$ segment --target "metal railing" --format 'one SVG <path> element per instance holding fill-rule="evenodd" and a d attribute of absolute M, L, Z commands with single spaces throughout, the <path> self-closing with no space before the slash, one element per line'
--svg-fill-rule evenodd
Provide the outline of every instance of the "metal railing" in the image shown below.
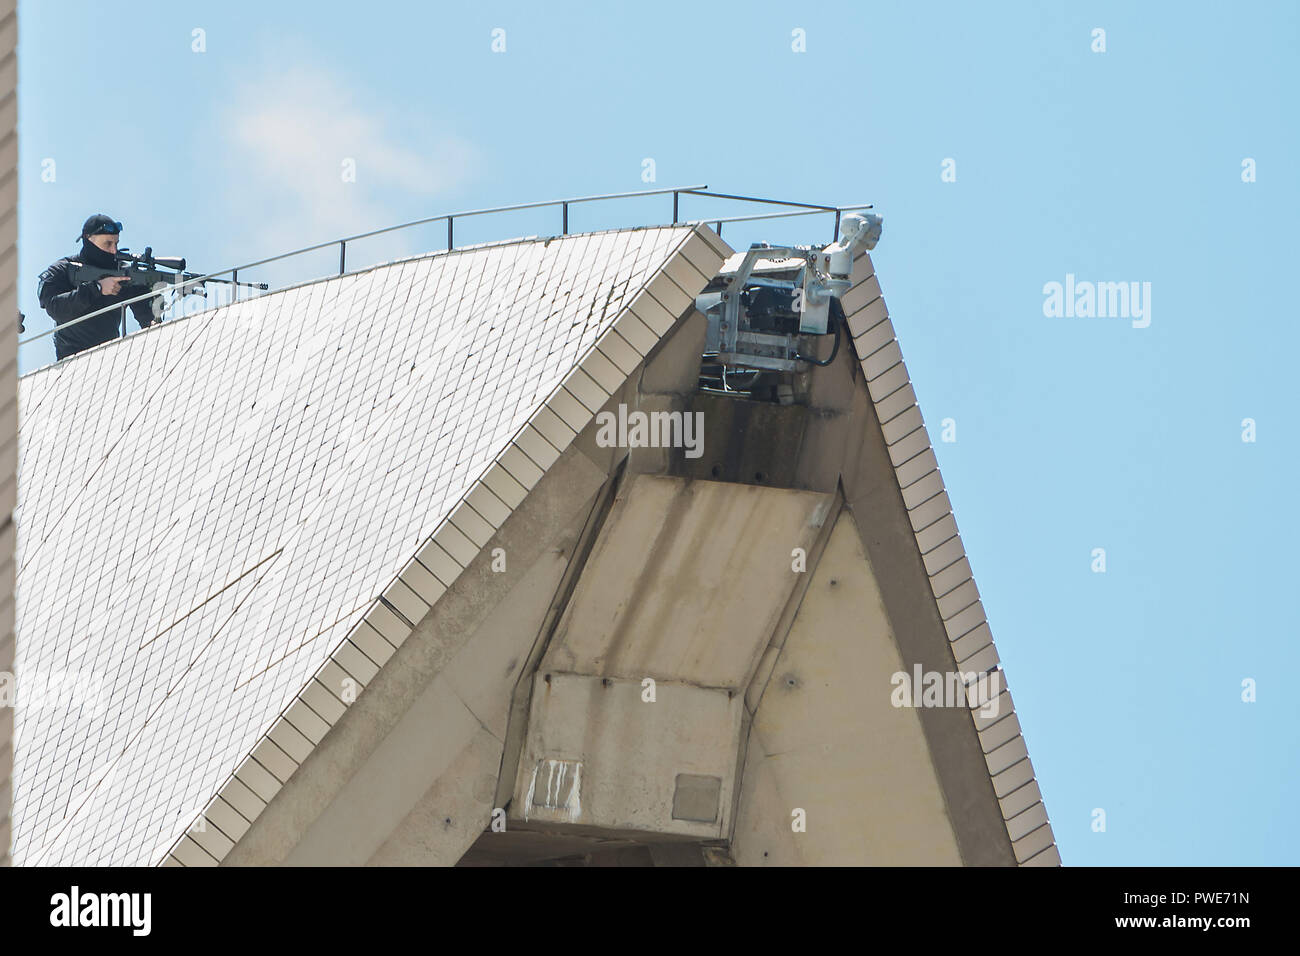
<path fill-rule="evenodd" d="M 799 202 L 707 192 L 707 184 L 567 198 L 478 209 L 442 214 L 315 244 L 179 282 L 174 285 L 118 301 L 47 331 L 19 340 L 19 345 L 26 345 L 52 335 L 58 331 L 110 312 L 121 309 L 124 335 L 126 327 L 126 306 L 161 295 L 170 290 L 180 291 L 229 274 L 237 282 L 239 272 L 335 246 L 339 249 L 339 277 L 346 274 L 347 244 L 360 240 L 441 221 L 446 221 L 447 251 L 454 251 L 454 225 L 456 220 L 491 214 L 559 206 L 561 210 L 561 235 L 569 235 L 569 210 L 571 206 L 597 201 L 672 194 L 672 225 L 713 224 L 720 237 L 723 224 L 821 214 L 835 214 L 832 241 L 838 238 L 841 215 L 846 212 L 872 208 L 871 204 L 828 206 Z M 680 220 L 680 199 L 682 195 L 702 196 L 726 200 L 776 205 L 793 208 L 798 211 L 742 216 Z"/>

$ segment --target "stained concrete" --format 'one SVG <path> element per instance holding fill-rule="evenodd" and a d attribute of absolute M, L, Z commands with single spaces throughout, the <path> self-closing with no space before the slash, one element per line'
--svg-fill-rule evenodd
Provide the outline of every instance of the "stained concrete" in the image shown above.
<path fill-rule="evenodd" d="M 862 549 L 853 515 L 845 511 L 839 518 L 776 660 L 750 730 L 738 815 L 731 845 L 737 865 L 956 865 L 961 859 L 916 710 L 892 707 L 889 677 L 903 666 L 883 599 Z M 792 830 L 795 810 L 805 811 L 806 831 Z"/>

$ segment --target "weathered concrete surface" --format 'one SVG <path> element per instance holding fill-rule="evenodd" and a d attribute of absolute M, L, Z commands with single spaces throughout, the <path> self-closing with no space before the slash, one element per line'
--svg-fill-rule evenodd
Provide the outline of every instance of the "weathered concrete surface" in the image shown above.
<path fill-rule="evenodd" d="M 636 474 L 620 489 L 614 506 L 541 667 L 545 670 L 637 680 L 647 677 L 742 691 L 794 585 L 792 549 L 808 549 L 820 530 L 832 497 L 826 494 Z"/>
<path fill-rule="evenodd" d="M 881 593 L 906 672 L 916 668 L 946 674 L 958 669 L 923 563 L 879 424 L 869 403 L 863 411 L 863 436 L 856 459 L 847 464 L 844 482 L 846 502 L 856 519 L 856 528 Z M 964 865 L 1015 865 L 1015 858 L 969 709 L 962 707 L 923 708 L 918 711 L 929 755 L 934 764 Z M 859 388 L 865 397 L 866 390 L 859 377 Z"/>
<path fill-rule="evenodd" d="M 811 550 L 829 510 L 831 495 L 660 476 L 630 475 L 622 486 L 534 681 L 527 742 L 518 770 L 511 815 L 515 820 L 651 831 L 658 834 L 721 838 L 729 834 L 738 755 L 743 728 L 743 693 L 800 577 L 791 570 L 793 549 Z M 540 797 L 562 783 L 567 789 L 558 802 Z M 581 794 L 568 794 L 577 779 Z"/>
<path fill-rule="evenodd" d="M 883 600 L 860 543 L 853 515 L 841 513 L 776 660 L 750 729 L 732 851 L 738 865 L 959 865 L 957 846 L 916 711 L 891 706 L 889 676 L 903 667 Z M 792 831 L 794 810 L 806 813 L 806 832 Z"/>
<path fill-rule="evenodd" d="M 706 480 L 780 487 L 797 487 L 797 470 L 800 459 L 800 446 L 811 411 L 803 406 L 786 406 L 702 393 L 694 395 L 689 405 L 691 412 L 703 415 L 705 430 L 704 453 L 696 460 L 674 455 L 673 473 Z M 834 491 L 833 477 L 828 484 L 815 490 Z"/>
<path fill-rule="evenodd" d="M 454 863 L 489 823 L 512 691 L 541 627 L 606 474 L 571 447 L 531 492 L 528 501 L 506 521 L 477 560 L 462 575 L 281 790 L 226 859 L 222 865 L 275 864 Z M 491 571 L 492 548 L 505 548 L 508 569 L 501 574 Z"/>
<path fill-rule="evenodd" d="M 723 690 L 663 681 L 656 684 L 654 702 L 645 699 L 641 681 L 559 673 L 542 673 L 535 682 L 527 745 L 519 770 L 511 816 L 529 822 L 595 825 L 612 831 L 639 830 L 704 838 L 724 838 L 730 830 L 730 805 L 741 716 L 741 695 Z M 580 783 L 580 794 L 559 788 L 554 769 L 558 761 L 571 768 L 571 781 Z M 680 777 L 688 778 L 684 794 L 678 794 Z M 691 793 L 691 777 L 704 784 Z"/>

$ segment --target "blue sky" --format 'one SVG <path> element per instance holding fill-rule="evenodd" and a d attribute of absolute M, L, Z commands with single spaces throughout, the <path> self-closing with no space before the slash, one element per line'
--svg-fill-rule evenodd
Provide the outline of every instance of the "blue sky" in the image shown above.
<path fill-rule="evenodd" d="M 124 242 L 216 270 L 327 239 L 446 211 L 643 188 L 643 159 L 655 160 L 657 187 L 707 182 L 714 190 L 826 203 L 875 203 L 886 224 L 874 258 L 984 601 L 1064 861 L 1068 864 L 1293 864 L 1300 861 L 1300 698 L 1285 681 L 1300 670 L 1296 618 L 1285 609 L 1300 523 L 1285 476 L 1297 466 L 1296 317 L 1290 282 L 1300 219 L 1295 111 L 1300 7 L 1283 1 L 1233 9 L 1197 3 L 850 3 L 460 4 L 376 2 L 363 7 L 295 3 L 20 3 L 20 301 L 30 333 L 52 327 L 36 301 L 36 274 L 65 253 L 87 215 L 106 211 L 125 223 Z M 1136 329 L 1126 318 L 1047 318 L 1042 287 L 1069 274 L 1080 280 L 1151 283 L 1150 326 Z M 663 198 L 577 208 L 574 231 L 667 220 Z M 827 241 L 826 220 L 798 219 L 723 230 L 730 244 Z M 486 217 L 457 228 L 464 242 L 559 231 L 556 213 Z M 348 254 L 354 265 L 439 247 L 438 228 L 365 243 Z M 337 266 L 333 251 L 258 275 L 273 282 L 307 279 Z M 23 348 L 21 372 L 53 361 L 50 339 Z M 745 211 L 698 199 L 683 206 L 686 216 Z M 956 442 L 938 443 L 942 419 L 956 421 Z M 1106 573 L 1091 571 L 1093 548 L 1106 549 Z M 491 52 L 492 29 L 506 30 L 506 52 Z M 356 182 L 342 182 L 342 159 L 356 160 Z M 1257 182 L 1242 182 L 1243 159 L 1255 159 Z M 1246 678 L 1257 681 L 1257 702 L 1240 700 Z M 1094 27 L 1105 29 L 1106 52 L 1092 52 Z M 1106 810 L 1106 832 L 1092 831 L 1093 809 Z M 806 31 L 806 53 L 791 50 L 793 30 Z M 1242 442 L 1244 418 L 1256 421 L 1256 442 Z M 940 180 L 946 158 L 956 160 L 956 182 Z M 206 52 L 192 51 L 194 28 L 205 30 Z"/>

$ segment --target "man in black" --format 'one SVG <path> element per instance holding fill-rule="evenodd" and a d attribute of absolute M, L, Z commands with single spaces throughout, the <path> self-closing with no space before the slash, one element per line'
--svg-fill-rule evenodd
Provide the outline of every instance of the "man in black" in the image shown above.
<path fill-rule="evenodd" d="M 83 247 L 77 256 L 60 258 L 39 276 L 38 296 L 40 304 L 54 320 L 58 327 L 120 300 L 132 297 L 125 294 L 123 288 L 130 279 L 126 276 L 107 276 L 95 281 L 87 281 L 74 285 L 71 275 L 73 265 L 79 263 L 116 269 L 118 244 L 122 224 L 101 213 L 86 219 L 80 238 Z M 54 337 L 57 359 L 62 359 L 116 338 L 122 313 L 121 309 L 109 311 L 83 322 L 56 330 Z M 129 306 L 141 328 L 154 324 L 153 300 L 142 300 Z"/>

